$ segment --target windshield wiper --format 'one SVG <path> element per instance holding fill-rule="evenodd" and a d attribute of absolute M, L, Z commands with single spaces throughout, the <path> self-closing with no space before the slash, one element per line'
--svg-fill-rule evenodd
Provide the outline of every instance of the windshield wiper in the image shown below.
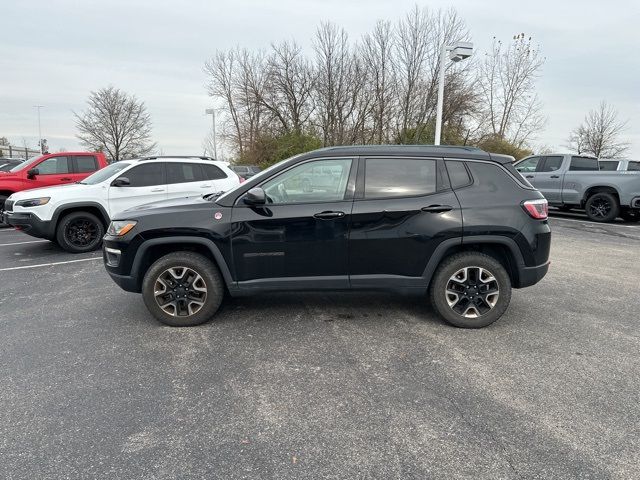
<path fill-rule="evenodd" d="M 206 200 L 211 201 L 220 196 L 225 192 L 223 191 L 219 191 L 221 192 L 216 192 L 203 195 L 202 198 Z"/>

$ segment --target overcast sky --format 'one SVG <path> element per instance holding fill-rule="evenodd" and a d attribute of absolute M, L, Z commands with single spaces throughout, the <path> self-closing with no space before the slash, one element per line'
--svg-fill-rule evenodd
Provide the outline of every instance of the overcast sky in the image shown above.
<path fill-rule="evenodd" d="M 132 0 L 84 1 L 23 1 L 4 2 L 0 24 L 0 135 L 21 146 L 23 139 L 31 146 L 37 145 L 37 115 L 33 105 L 42 104 L 42 131 L 52 151 L 78 148 L 72 111 L 82 111 L 90 91 L 112 84 L 144 100 L 152 117 L 154 138 L 165 154 L 202 154 L 202 141 L 211 127 L 211 118 L 203 113 L 212 101 L 206 94 L 203 64 L 216 50 L 238 45 L 254 49 L 267 48 L 274 40 L 293 39 L 308 49 L 318 22 L 328 20 L 346 28 L 354 40 L 371 29 L 378 19 L 396 20 L 416 4 L 433 8 L 455 7 L 465 20 L 478 52 L 488 49 L 493 36 L 506 40 L 521 32 L 533 36 L 547 60 L 537 87 L 549 121 L 534 143 L 561 151 L 570 130 L 579 124 L 587 112 L 604 99 L 620 111 L 620 117 L 629 121 L 625 137 L 633 144 L 628 156 L 640 158 L 640 1 L 540 0 L 533 2 L 492 0 L 425 1 L 397 0 L 280 0 L 188 1 Z"/>

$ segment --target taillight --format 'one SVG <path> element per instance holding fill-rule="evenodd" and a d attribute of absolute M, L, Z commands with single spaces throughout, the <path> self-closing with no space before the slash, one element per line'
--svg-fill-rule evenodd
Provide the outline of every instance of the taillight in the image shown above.
<path fill-rule="evenodd" d="M 522 205 L 526 212 L 533 218 L 542 220 L 547 219 L 548 215 L 548 203 L 546 199 L 537 199 L 535 200 L 529 200 L 522 203 Z"/>

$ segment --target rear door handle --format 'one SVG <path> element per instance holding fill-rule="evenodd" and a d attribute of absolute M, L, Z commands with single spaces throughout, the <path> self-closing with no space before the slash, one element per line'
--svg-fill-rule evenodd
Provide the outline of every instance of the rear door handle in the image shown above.
<path fill-rule="evenodd" d="M 551 175 L 550 178 L 557 179 L 561 177 L 558 175 Z"/>
<path fill-rule="evenodd" d="M 340 218 L 345 216 L 345 212 L 335 211 L 327 211 L 323 212 L 317 213 L 313 216 L 316 218 L 325 220 L 328 219 Z"/>
<path fill-rule="evenodd" d="M 423 207 L 421 210 L 425 212 L 432 213 L 441 213 L 453 210 L 453 207 L 448 205 L 431 205 L 429 206 Z"/>
<path fill-rule="evenodd" d="M 532 175 L 527 175 L 524 177 L 529 178 L 534 178 L 534 176 Z"/>
<path fill-rule="evenodd" d="M 152 191 L 150 192 L 162 192 L 166 191 L 162 188 L 155 188 L 150 190 Z"/>

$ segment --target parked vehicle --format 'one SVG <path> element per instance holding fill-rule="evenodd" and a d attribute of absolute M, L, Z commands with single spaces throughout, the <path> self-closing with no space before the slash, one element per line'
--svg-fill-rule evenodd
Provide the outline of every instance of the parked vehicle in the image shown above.
<path fill-rule="evenodd" d="M 543 194 L 550 204 L 564 210 L 575 208 L 583 208 L 590 219 L 597 222 L 609 222 L 619 216 L 628 221 L 635 221 L 639 219 L 640 211 L 640 174 L 635 172 L 601 171 L 598 158 L 567 154 L 553 154 L 551 155 L 537 155 L 524 158 L 515 164 L 515 168 L 534 186 Z"/>
<path fill-rule="evenodd" d="M 261 169 L 257 166 L 235 165 L 229 167 L 237 174 L 244 179 L 248 179 L 261 171 Z"/>
<path fill-rule="evenodd" d="M 20 164 L 23 160 L 19 159 L 9 158 L 0 158 L 0 172 L 4 172 L 8 171 L 12 168 Z"/>
<path fill-rule="evenodd" d="M 132 209 L 115 216 L 106 233 L 103 252 L 106 269 L 114 281 L 125 290 L 141 293 L 150 312 L 161 322 L 175 326 L 197 325 L 210 319 L 217 310 L 226 291 L 235 296 L 275 290 L 335 290 L 392 289 L 422 294 L 429 290 L 433 307 L 448 322 L 459 327 L 476 328 L 491 324 L 506 311 L 513 289 L 533 285 L 543 278 L 549 268 L 550 230 L 547 220 L 547 201 L 512 167 L 513 158 L 464 147 L 398 146 L 327 147 L 282 161 L 221 196 L 209 196 L 169 201 Z M 317 168 L 332 173 L 337 189 L 293 189 Z"/>
<path fill-rule="evenodd" d="M 617 159 L 599 159 L 599 165 L 601 171 L 640 171 L 640 161 Z"/>
<path fill-rule="evenodd" d="M 7 197 L 17 192 L 30 189 L 73 183 L 84 179 L 96 171 L 108 165 L 104 154 L 97 152 L 64 152 L 43 155 L 23 161 L 6 172 L 0 172 L 0 209 L 1 211 Z"/>
<path fill-rule="evenodd" d="M 68 252 L 86 252 L 99 248 L 106 228 L 114 214 L 132 207 L 173 198 L 179 198 L 228 190 L 239 184 L 239 177 L 223 163 L 195 158 L 148 157 L 144 159 L 115 162 L 78 183 L 73 185 L 42 188 L 14 194 L 7 199 L 3 216 L 5 222 L 33 236 L 55 241 Z"/>

